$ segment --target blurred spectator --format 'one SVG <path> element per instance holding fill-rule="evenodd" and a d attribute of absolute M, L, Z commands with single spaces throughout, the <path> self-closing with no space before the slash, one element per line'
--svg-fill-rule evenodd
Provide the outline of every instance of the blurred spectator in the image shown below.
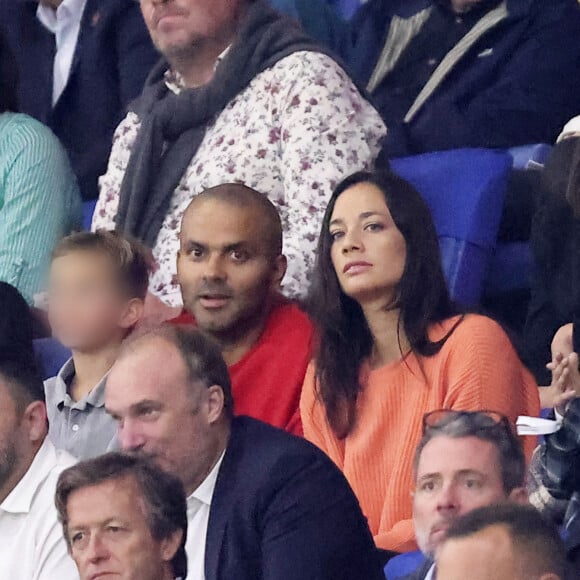
<path fill-rule="evenodd" d="M 121 230 L 136 236 L 152 248 L 158 266 L 152 275 L 147 310 L 154 310 L 164 304 L 181 308 L 181 297 L 177 281 L 175 258 L 179 244 L 178 233 L 182 214 L 193 197 L 207 188 L 228 182 L 242 182 L 259 191 L 267 192 L 282 217 L 289 268 L 283 287 L 286 294 L 294 297 L 305 293 L 313 259 L 316 234 L 333 183 L 350 172 L 372 165 L 386 130 L 376 110 L 366 102 L 345 72 L 298 28 L 294 20 L 278 14 L 263 0 L 170 0 L 166 2 L 142 1 L 142 10 L 154 43 L 167 59 L 154 69 L 143 93 L 117 131 L 107 173 L 103 178 L 92 227 Z"/>
<path fill-rule="evenodd" d="M 118 453 L 110 453 L 98 458 L 80 463 L 66 470 L 60 475 L 56 492 L 56 505 L 70 552 L 76 563 L 82 580 L 94 580 L 111 576 L 139 580 L 162 580 L 185 579 L 187 572 L 185 545 L 187 530 L 186 498 L 181 481 L 142 458 Z"/>
<path fill-rule="evenodd" d="M 20 78 L 18 105 L 20 110 L 36 118 L 50 127 L 60 139 L 68 153 L 84 199 L 95 199 L 98 195 L 98 179 L 105 171 L 115 128 L 123 117 L 129 102 L 140 94 L 147 75 L 159 57 L 152 45 L 141 16 L 138 3 L 130 0 L 0 0 L 0 28 L 4 29 L 17 60 Z"/>
<path fill-rule="evenodd" d="M 77 185 L 65 153 L 55 136 L 45 127 L 30 117 L 16 113 L 16 90 L 18 79 L 15 62 L 2 34 L 0 32 L 0 224 L 0 279 L 16 287 L 24 296 L 28 302 L 32 303 L 34 294 L 43 289 L 52 249 L 56 242 L 80 222 L 80 202 Z"/>
<path fill-rule="evenodd" d="M 564 415 L 560 429 L 555 433 L 545 436 L 544 442 L 535 451 L 530 469 L 529 485 L 530 489 L 530 502 L 541 511 L 544 516 L 558 525 L 563 525 L 563 532 L 569 557 L 572 561 L 578 574 L 580 574 L 580 399 L 575 399 L 569 403 Z"/>
<path fill-rule="evenodd" d="M 66 450 L 79 459 L 85 459 L 102 454 L 116 445 L 116 426 L 104 407 L 105 384 L 108 373 L 114 362 L 124 339 L 141 318 L 148 281 L 148 252 L 138 243 L 124 238 L 114 232 L 98 231 L 76 233 L 64 239 L 55 249 L 49 277 L 48 316 L 53 336 L 64 346 L 72 350 L 72 355 L 56 376 L 46 380 L 45 385 L 50 438 L 57 448 Z"/>
<path fill-rule="evenodd" d="M 106 407 L 119 424 L 119 438 L 122 448 L 152 457 L 163 468 L 181 478 L 188 496 L 188 536 L 186 545 L 189 577 L 211 580 L 320 580 L 379 580 L 384 578 L 368 527 L 355 497 L 343 476 L 326 456 L 307 442 L 249 417 L 234 417 L 234 404 L 227 367 L 217 344 L 198 330 L 167 326 L 127 343 L 109 376 L 106 388 Z"/>
<path fill-rule="evenodd" d="M 562 125 L 572 116 L 580 112 L 580 44 L 576 41 L 580 35 L 580 10 L 577 0 L 374 0 L 365 3 L 350 22 L 345 22 L 329 13 L 328 7 L 312 0 L 313 6 L 304 9 L 299 1 L 296 5 L 305 27 L 338 52 L 367 87 L 389 129 L 385 149 L 386 155 L 395 156 L 462 147 L 507 147 L 538 142 L 554 142 Z M 309 23 L 314 13 L 318 22 L 316 29 Z"/>
<path fill-rule="evenodd" d="M 492 579 L 527 580 L 566 580 L 568 576 L 564 547 L 555 527 L 546 522 L 533 507 L 518 505 L 494 505 L 480 508 L 471 512 L 452 525 L 437 555 L 437 580 L 488 580 Z"/>
<path fill-rule="evenodd" d="M 54 494 L 58 476 L 62 470 L 74 463 L 73 458 L 63 451 L 57 451 L 47 437 L 47 421 L 42 382 L 30 357 L 2 348 L 0 357 L 0 578 L 7 580 L 72 580 L 78 578 L 74 563 L 67 553 L 67 548 L 58 522 L 54 501 Z"/>
<path fill-rule="evenodd" d="M 287 300 L 280 293 L 280 284 L 286 270 L 286 260 L 282 252 L 282 226 L 276 209 L 266 196 L 240 184 L 225 184 L 206 191 L 195 198 L 185 211 L 181 227 L 179 255 L 177 265 L 178 277 L 187 313 L 176 321 L 196 324 L 218 341 L 229 369 L 237 413 L 251 416 L 298 435 L 302 434 L 299 407 L 300 392 L 311 356 L 313 325 L 298 305 Z"/>
<path fill-rule="evenodd" d="M 417 447 L 414 462 L 413 520 L 418 544 L 427 561 L 407 579 L 420 580 L 432 578 L 434 573 L 433 559 L 437 549 L 444 540 L 448 529 L 459 518 L 477 507 L 506 502 L 527 503 L 527 493 L 525 487 L 526 463 L 521 443 L 507 419 L 493 412 L 458 412 L 441 410 L 428 413 L 423 420 L 423 436 Z"/>
<path fill-rule="evenodd" d="M 23 356 L 34 358 L 33 342 L 33 319 L 29 308 L 26 302 L 20 293 L 11 285 L 0 281 L 0 352 L 6 349 L 11 349 L 19 353 Z"/>
<path fill-rule="evenodd" d="M 558 143 L 551 154 L 542 173 L 542 194 L 532 226 L 531 241 L 535 269 L 532 284 L 532 293 L 523 333 L 526 361 L 540 384 L 548 385 L 552 379 L 546 365 L 552 360 L 550 344 L 558 329 L 580 316 L 580 138 L 570 137 Z M 569 347 L 555 345 L 556 349 L 566 356 L 573 351 L 571 331 Z"/>
<path fill-rule="evenodd" d="M 358 497 L 379 548 L 404 552 L 416 548 L 411 515 L 412 460 L 421 435 L 423 414 L 441 408 L 460 410 L 494 409 L 515 421 L 518 415 L 539 415 L 538 389 L 532 376 L 525 370 L 503 329 L 491 319 L 474 314 L 460 315 L 451 302 L 442 271 L 438 241 L 430 212 L 418 192 L 402 179 L 389 172 L 359 173 L 347 178 L 335 189 L 325 215 L 319 242 L 312 305 L 319 330 L 319 351 L 307 375 L 300 405 L 305 436 L 330 455 L 345 474 Z M 528 446 L 530 456 L 534 447 L 532 441 Z"/>

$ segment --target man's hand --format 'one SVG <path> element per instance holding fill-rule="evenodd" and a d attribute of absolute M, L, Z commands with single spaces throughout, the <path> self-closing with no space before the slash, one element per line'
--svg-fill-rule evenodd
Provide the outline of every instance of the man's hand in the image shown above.
<path fill-rule="evenodd" d="M 181 307 L 173 307 L 166 304 L 153 294 L 148 291 L 145 302 L 144 314 L 138 325 L 138 329 L 146 329 L 156 327 L 167 321 L 180 315 L 182 310 Z"/>

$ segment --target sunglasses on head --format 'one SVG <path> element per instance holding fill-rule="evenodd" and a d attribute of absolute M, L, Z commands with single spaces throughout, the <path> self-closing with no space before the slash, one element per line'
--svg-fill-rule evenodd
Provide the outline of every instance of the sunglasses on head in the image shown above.
<path fill-rule="evenodd" d="M 430 430 L 435 430 L 446 426 L 455 421 L 466 419 L 470 420 L 476 428 L 484 430 L 501 428 L 513 432 L 513 427 L 509 419 L 503 414 L 493 411 L 486 410 L 478 411 L 461 411 L 446 409 L 441 409 L 426 413 L 423 417 L 423 434 Z"/>

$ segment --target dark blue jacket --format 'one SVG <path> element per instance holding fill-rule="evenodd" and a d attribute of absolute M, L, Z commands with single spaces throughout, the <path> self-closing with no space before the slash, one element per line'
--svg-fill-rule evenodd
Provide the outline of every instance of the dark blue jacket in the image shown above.
<path fill-rule="evenodd" d="M 52 83 L 55 46 L 54 36 L 37 20 L 36 13 L 38 3 L 33 0 L 0 0 L 0 23 L 18 60 L 19 76 L 19 109 L 51 127 L 67 149 L 84 198 L 89 199 L 98 197 L 97 180 L 105 171 L 115 128 L 125 115 L 128 103 L 140 94 L 147 74 L 159 57 L 152 44 L 140 12 L 139 4 L 133 0 L 87 0 L 68 83 L 53 110 L 52 103 Z"/>
<path fill-rule="evenodd" d="M 576 0 L 506 0 L 494 13 L 484 17 L 442 62 L 431 78 L 432 85 L 397 125 L 388 127 L 387 150 L 392 156 L 463 147 L 506 147 L 535 142 L 553 142 L 566 121 L 580 112 L 580 8 Z M 327 17 L 325 33 L 319 39 L 330 43 L 364 84 L 369 82 L 382 52 L 389 29 L 404 43 L 411 28 L 420 34 L 422 15 L 431 8 L 435 0 L 369 0 L 349 24 Z M 370 92 L 380 112 L 389 101 L 380 82 Z M 476 32 L 473 44 L 467 40 Z"/>
<path fill-rule="evenodd" d="M 207 532 L 205 558 L 205 578 L 210 580 L 385 580 L 370 531 L 357 500 L 343 475 L 326 455 L 306 441 L 248 417 L 238 417 L 234 421 L 229 442 L 217 479 L 211 505 Z"/>

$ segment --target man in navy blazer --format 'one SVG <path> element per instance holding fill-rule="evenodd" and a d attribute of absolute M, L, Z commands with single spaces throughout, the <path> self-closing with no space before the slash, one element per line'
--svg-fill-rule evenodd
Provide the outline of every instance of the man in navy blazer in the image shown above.
<path fill-rule="evenodd" d="M 121 448 L 151 456 L 160 466 L 182 478 L 187 495 L 188 531 L 186 546 L 189 580 L 384 580 L 376 548 L 357 500 L 341 472 L 322 452 L 306 441 L 248 417 L 234 417 L 230 380 L 219 346 L 200 331 L 181 327 L 166 327 L 137 338 L 126 345 L 108 377 L 105 400 L 106 408 L 118 422 L 118 435 Z"/>
<path fill-rule="evenodd" d="M 0 24 L 3 28 L 18 62 L 19 74 L 19 110 L 32 116 L 51 127 L 67 149 L 84 199 L 98 198 L 98 177 L 105 173 L 115 128 L 125 115 L 128 103 L 140 94 L 148 73 L 159 57 L 152 44 L 142 18 L 138 2 L 125 0 L 40 0 L 44 10 L 51 10 L 56 24 L 56 11 L 68 3 L 76 6 L 73 19 L 81 19 L 67 82 L 58 99 L 53 105 L 53 74 L 56 51 L 56 37 L 38 17 L 39 0 L 0 0 Z"/>

